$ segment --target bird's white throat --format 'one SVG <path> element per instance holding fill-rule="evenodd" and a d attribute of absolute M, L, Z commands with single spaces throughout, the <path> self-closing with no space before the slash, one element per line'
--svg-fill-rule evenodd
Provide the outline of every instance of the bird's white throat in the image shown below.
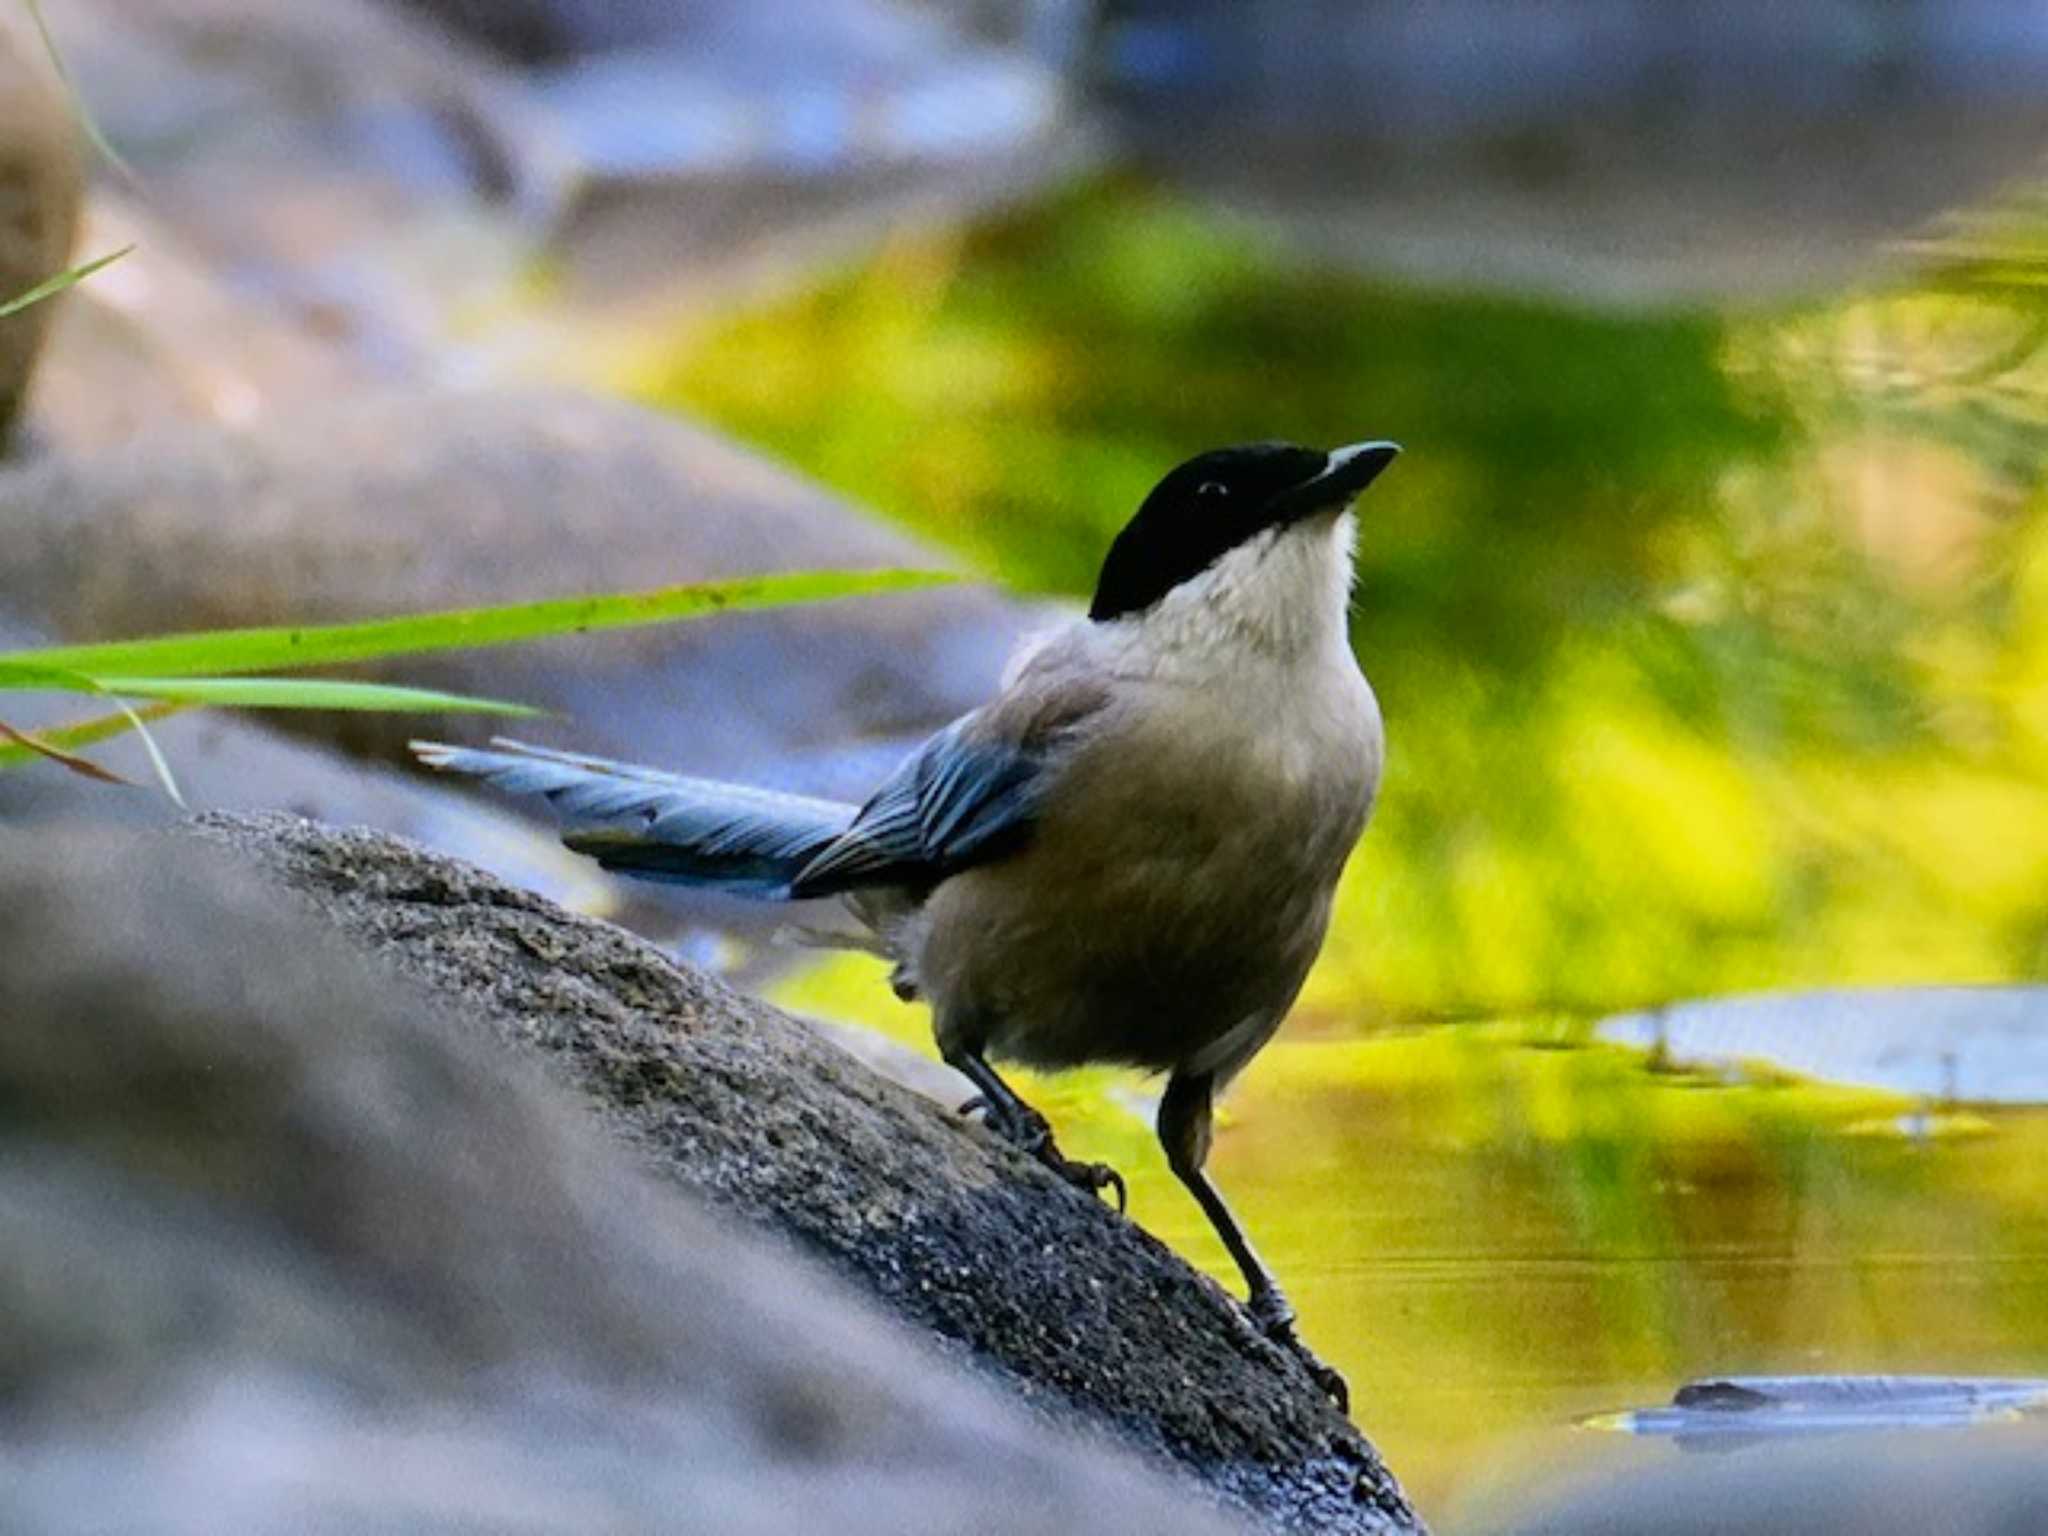
<path fill-rule="evenodd" d="M 1126 621 L 1133 640 L 1161 659 L 1182 658 L 1197 665 L 1221 651 L 1257 654 L 1280 662 L 1322 654 L 1332 647 L 1348 648 L 1348 614 L 1354 562 L 1355 517 L 1347 510 L 1336 517 L 1318 516 L 1265 532 L 1226 553 L 1201 574 L 1179 585 L 1144 613 Z"/>

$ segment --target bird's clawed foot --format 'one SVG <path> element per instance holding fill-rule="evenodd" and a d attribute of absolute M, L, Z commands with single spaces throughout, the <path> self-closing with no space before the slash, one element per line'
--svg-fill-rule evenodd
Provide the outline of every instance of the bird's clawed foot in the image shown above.
<path fill-rule="evenodd" d="M 1093 1194 L 1101 1194 L 1104 1190 L 1112 1191 L 1118 1215 L 1127 1213 L 1127 1188 L 1121 1173 L 1106 1163 L 1073 1161 L 1065 1158 L 1049 1145 L 1046 1149 L 1038 1154 L 1040 1160 L 1066 1181 Z"/>
<path fill-rule="evenodd" d="M 1059 1152 L 1046 1117 L 1021 1102 L 1006 1107 L 984 1095 L 978 1095 L 959 1106 L 961 1116 L 981 1114 L 993 1131 L 1043 1164 L 1067 1182 L 1096 1195 L 1107 1189 L 1113 1192 L 1119 1215 L 1127 1210 L 1127 1189 L 1122 1175 L 1106 1164 L 1070 1160 Z"/>
<path fill-rule="evenodd" d="M 1295 1313 L 1279 1290 L 1265 1290 L 1253 1294 L 1248 1303 L 1251 1321 L 1263 1337 L 1294 1355 L 1300 1362 L 1321 1391 L 1329 1398 L 1341 1413 L 1350 1414 L 1350 1399 L 1348 1384 L 1343 1376 L 1313 1353 L 1300 1338 L 1295 1327 Z"/>

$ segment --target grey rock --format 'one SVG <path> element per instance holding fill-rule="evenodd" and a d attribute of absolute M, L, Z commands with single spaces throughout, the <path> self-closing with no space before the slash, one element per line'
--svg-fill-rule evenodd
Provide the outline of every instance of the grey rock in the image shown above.
<path fill-rule="evenodd" d="M 737 30 L 756 36 L 773 35 L 777 24 L 787 47 L 816 49 L 820 26 L 828 33 L 889 32 L 888 8 L 908 14 L 935 12 L 976 37 L 1012 45 L 1034 45 L 1049 37 L 1064 43 L 1083 27 L 1094 0 L 921 0 L 886 7 L 877 4 L 841 5 L 819 0 L 754 11 L 734 0 L 387 0 L 399 8 L 429 17 L 505 56 L 529 65 L 572 55 L 694 43 L 717 46 L 721 34 Z M 834 45 L 859 57 L 876 46 L 873 38 L 838 42 Z"/>
<path fill-rule="evenodd" d="M 0 30 L 0 304 L 59 273 L 70 263 L 84 176 L 71 118 L 37 66 L 31 63 L 13 36 Z M 21 412 L 48 327 L 62 299 L 52 299 L 0 319 L 0 449 L 4 449 Z"/>
<path fill-rule="evenodd" d="M 537 77 L 536 88 L 590 172 L 610 178 L 778 176 L 800 181 L 868 170 L 890 163 L 976 163 L 1028 149 L 1053 134 L 1064 113 L 1061 80 L 1028 56 L 975 46 L 939 19 L 884 0 L 786 0 L 772 10 L 734 0 L 709 0 L 673 11 L 634 46 L 565 62 Z"/>
<path fill-rule="evenodd" d="M 463 143 L 472 100 L 493 78 L 488 61 L 372 2 L 344 0 L 315 5 L 257 0 L 69 0 L 46 17 L 68 65 L 106 136 L 137 171 L 147 172 L 155 202 L 175 208 L 184 194 L 207 185 L 224 206 L 233 198 L 217 174 L 231 165 L 269 185 L 290 176 L 366 175 L 404 210 L 405 197 L 474 190 L 479 166 L 468 158 L 483 146 Z M 234 229 L 263 228 L 281 209 L 223 207 Z"/>
<path fill-rule="evenodd" d="M 596 48 L 624 46 L 656 36 L 678 8 L 674 0 L 397 0 L 397 4 L 512 61 L 529 65 Z"/>
<path fill-rule="evenodd" d="M 2048 130 L 2048 23 L 2036 8 L 1945 0 L 1822 0 L 1795 8 L 1764 0 L 1676 8 L 1653 0 L 1435 0 L 1424 8 L 1394 0 L 1126 0 L 1108 11 L 1099 70 L 1115 83 L 1119 127 L 1157 171 L 1300 245 L 1315 259 L 1423 281 L 1627 304 L 1739 300 L 1828 288 L 1901 258 L 1895 241 L 1961 206 L 2034 174 Z"/>
<path fill-rule="evenodd" d="M 318 335 L 316 320 L 238 293 L 164 217 L 112 185 L 101 185 L 91 195 L 81 248 L 97 253 L 133 247 L 123 261 L 70 291 L 55 315 L 29 416 L 34 441 L 49 453 L 87 457 L 148 429 L 161 431 L 185 422 L 246 426 L 275 409 L 346 396 L 369 386 L 370 377 L 349 352 Z"/>
<path fill-rule="evenodd" d="M 767 8 L 737 0 L 520 0 L 513 4 L 480 4 L 475 0 L 412 0 L 409 6 L 527 66 L 536 91 L 586 174 L 603 179 L 777 176 L 805 179 L 870 169 L 877 163 L 978 160 L 1027 148 L 1056 129 L 1065 108 L 1061 78 L 1026 52 L 986 47 L 954 26 L 955 18 L 888 0 L 788 0 Z"/>
<path fill-rule="evenodd" d="M 581 53 L 604 53 L 670 41 L 680 33 L 699 30 L 740 8 L 723 0 L 608 0 L 396 0 L 403 10 L 415 10 L 526 64 Z"/>
<path fill-rule="evenodd" d="M 2048 988 L 1988 986 L 1837 990 L 1712 999 L 1614 1017 L 1596 1027 L 1600 1039 L 1660 1052 L 1673 1062 L 1731 1067 L 1754 1061 L 1818 1078 L 1905 1093 L 1937 1101 L 2033 1103 L 2048 1101 Z"/>
<path fill-rule="evenodd" d="M 833 1020 L 803 1016 L 805 1022 L 877 1074 L 916 1092 L 935 1103 L 956 1111 L 980 1092 L 966 1077 L 927 1052 L 920 1053 L 872 1029 Z"/>
<path fill-rule="evenodd" d="M 74 77 L 102 128 L 147 187 L 151 208 L 238 285 L 244 298 L 282 318 L 301 318 L 386 378 L 431 375 L 443 365 L 452 307 L 515 280 L 533 239 L 569 195 L 576 169 L 523 89 L 484 54 L 424 23 L 366 0 L 68 0 L 45 9 Z"/>
<path fill-rule="evenodd" d="M 2020 1536 L 2048 1528 L 2048 1437 L 2038 1427 L 1918 1434 L 1863 1435 L 1793 1445 L 1768 1443 L 1721 1455 L 1682 1458 L 1624 1472 L 1585 1489 L 1544 1499 L 1544 1512 L 1484 1527 L 1527 1536 L 1831 1536 Z"/>
<path fill-rule="evenodd" d="M 334 831 L 288 818 L 210 818 L 195 824 L 198 834 L 232 846 L 315 906 L 338 933 L 447 1000 L 473 1035 L 542 1059 L 588 1095 L 602 1119 L 658 1173 L 734 1215 L 784 1236 L 1008 1386 L 1046 1417 L 1091 1423 L 1203 1480 L 1222 1497 L 1277 1527 L 1328 1532 L 1411 1531 L 1417 1519 L 1372 1447 L 1321 1396 L 1297 1359 L 1257 1337 L 1235 1301 L 1136 1227 L 979 1128 L 878 1077 L 796 1021 L 672 962 L 642 941 L 379 833 Z"/>
<path fill-rule="evenodd" d="M 440 18 L 374 0 L 68 0 L 49 15 L 84 92 L 109 136 L 145 177 L 151 204 L 178 239 L 202 251 L 267 325 L 302 326 L 382 383 L 575 372 L 618 354 L 591 340 L 592 318 L 607 316 L 644 346 L 651 322 L 723 285 L 855 254 L 906 221 L 929 225 L 1050 184 L 1081 161 L 1059 77 L 1024 55 L 966 43 L 945 23 L 875 0 L 856 8 L 817 0 L 801 12 L 719 3 L 590 5 L 606 27 L 647 14 L 668 43 L 659 55 L 578 56 L 552 74 L 523 72 Z M 527 279 L 538 254 L 564 279 L 560 293 L 539 300 Z M 530 36 L 533 10 L 505 7 L 506 29 Z"/>
<path fill-rule="evenodd" d="M 459 1010 L 400 981 L 266 883 L 189 840 L 76 826 L 0 833 L 0 1528 L 45 1532 L 668 1531 L 697 1532 L 1216 1532 L 1226 1522 L 1126 1459 L 1030 1421 L 798 1258 L 638 1175 L 571 1102 Z"/>
<path fill-rule="evenodd" d="M 270 419 L 246 434 L 194 429 L 150 435 L 81 460 L 45 460 L 0 477 L 0 610 L 67 641 L 220 626 L 336 621 L 445 607 L 643 588 L 769 570 L 941 565 L 930 550 L 706 431 L 632 406 L 561 391 L 497 393 L 397 392 L 340 400 Z M 558 713 L 530 730 L 540 739 L 693 771 L 765 775 L 849 743 L 900 742 L 979 702 L 1035 615 L 984 588 L 966 586 L 382 664 L 372 676 L 520 700 Z M 474 740 L 490 730 L 476 718 L 294 715 L 284 723 L 359 754 L 401 761 L 410 734 Z M 864 793 L 875 765 L 857 757 L 837 784 L 828 761 L 805 787 Z"/>

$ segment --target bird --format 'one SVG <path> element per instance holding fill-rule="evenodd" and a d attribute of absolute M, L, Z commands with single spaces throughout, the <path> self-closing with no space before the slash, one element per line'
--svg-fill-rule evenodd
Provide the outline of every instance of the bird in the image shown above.
<path fill-rule="evenodd" d="M 1293 1306 L 1206 1171 L 1217 1094 L 1274 1037 L 1324 943 L 1340 875 L 1364 832 L 1378 791 L 1385 751 L 1381 712 L 1349 639 L 1357 499 L 1401 451 L 1378 439 L 1326 451 L 1270 440 L 1201 452 L 1163 475 L 1108 547 L 1088 610 L 1024 641 L 989 701 L 931 735 L 859 806 L 500 740 L 489 749 L 413 742 L 426 765 L 550 800 L 568 822 L 563 841 L 612 872 L 778 902 L 838 898 L 859 923 L 858 943 L 887 957 L 898 996 L 929 1002 L 938 1053 L 977 1089 L 966 1110 L 1076 1186 L 1125 1198 L 1115 1170 L 1063 1156 L 1045 1119 L 997 1073 L 996 1060 L 1051 1070 L 1111 1062 L 1166 1075 L 1155 1124 L 1168 1166 L 1201 1208 L 1245 1279 L 1247 1317 L 1258 1333 L 1299 1357 L 1321 1389 L 1348 1412 L 1348 1385 L 1300 1340 Z"/>

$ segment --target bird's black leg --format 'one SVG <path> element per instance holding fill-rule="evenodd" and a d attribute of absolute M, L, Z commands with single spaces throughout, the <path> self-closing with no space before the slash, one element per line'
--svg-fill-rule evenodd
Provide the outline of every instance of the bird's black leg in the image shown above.
<path fill-rule="evenodd" d="M 980 1094 L 961 1107 L 962 1113 L 983 1112 L 993 1130 L 1074 1185 L 1095 1193 L 1106 1189 L 1113 1190 L 1119 1212 L 1126 1208 L 1126 1186 L 1120 1173 L 1104 1164 L 1077 1162 L 1065 1158 L 1056 1147 L 1048 1120 L 1016 1094 L 979 1052 L 962 1050 L 947 1053 L 946 1061 L 974 1084 Z"/>
<path fill-rule="evenodd" d="M 1314 1355 L 1297 1335 L 1293 1309 L 1217 1190 L 1202 1171 L 1210 1145 L 1213 1110 L 1213 1078 L 1175 1074 L 1169 1081 L 1158 1115 L 1158 1133 L 1171 1169 L 1193 1195 L 1242 1272 L 1248 1287 L 1247 1305 L 1252 1322 L 1263 1336 L 1296 1354 L 1321 1389 L 1345 1412 L 1349 1412 L 1349 1390 L 1343 1376 Z"/>

